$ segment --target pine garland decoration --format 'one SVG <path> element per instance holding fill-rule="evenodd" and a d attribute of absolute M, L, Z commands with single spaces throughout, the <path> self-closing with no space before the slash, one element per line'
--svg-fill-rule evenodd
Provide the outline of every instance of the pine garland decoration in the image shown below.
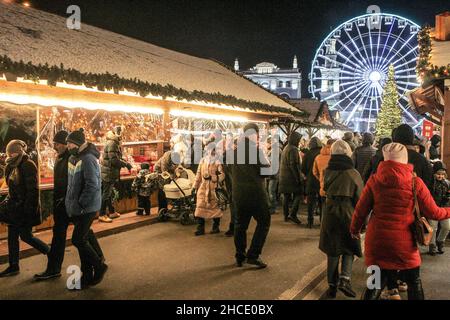
<path fill-rule="evenodd" d="M 125 89 L 145 97 L 150 94 L 164 98 L 173 97 L 180 101 L 182 100 L 193 101 L 195 100 L 218 104 L 222 104 L 244 108 L 256 111 L 271 112 L 289 114 L 295 117 L 301 117 L 305 116 L 305 112 L 301 111 L 294 111 L 284 107 L 275 106 L 263 103 L 240 99 L 232 95 L 224 95 L 220 93 L 209 93 L 197 90 L 191 92 L 184 89 L 178 88 L 170 84 L 164 85 L 156 83 L 151 83 L 134 78 L 123 78 L 116 74 L 107 73 L 83 73 L 72 68 L 66 69 L 62 63 L 60 66 L 43 64 L 34 65 L 30 62 L 26 63 L 21 60 L 18 62 L 12 61 L 7 55 L 0 56 L 0 74 L 12 74 L 19 77 L 36 82 L 40 80 L 47 80 L 47 84 L 51 86 L 56 86 L 56 83 L 64 81 L 70 84 L 77 85 L 84 85 L 89 88 L 96 87 L 99 91 L 110 90 L 114 90 L 115 93 Z"/>

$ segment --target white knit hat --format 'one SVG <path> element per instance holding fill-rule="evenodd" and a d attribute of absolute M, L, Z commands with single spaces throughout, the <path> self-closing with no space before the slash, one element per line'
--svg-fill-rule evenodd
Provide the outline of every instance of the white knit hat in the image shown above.
<path fill-rule="evenodd" d="M 349 157 L 352 157 L 352 152 L 351 148 L 348 143 L 343 140 L 338 140 L 334 142 L 331 147 L 331 154 L 334 155 L 345 155 Z"/>
<path fill-rule="evenodd" d="M 409 163 L 408 162 L 408 153 L 406 148 L 403 144 L 397 143 L 392 143 L 385 145 L 382 150 L 385 162 L 389 160 L 405 164 Z"/>

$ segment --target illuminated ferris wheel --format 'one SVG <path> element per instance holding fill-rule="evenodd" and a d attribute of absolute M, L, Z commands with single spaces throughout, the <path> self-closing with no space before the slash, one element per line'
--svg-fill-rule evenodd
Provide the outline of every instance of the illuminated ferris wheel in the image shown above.
<path fill-rule="evenodd" d="M 399 106 L 403 111 L 404 121 L 413 125 L 418 123 L 417 118 L 409 108 L 407 94 L 411 90 L 419 86 L 416 76 L 416 62 L 418 55 L 418 47 L 417 34 L 419 30 L 419 26 L 410 20 L 393 14 L 377 13 L 372 13 L 353 18 L 340 25 L 327 36 L 318 49 L 312 62 L 309 90 L 312 95 L 322 100 L 326 100 L 330 109 L 339 111 L 344 124 L 357 131 L 373 131 L 377 115 L 381 106 L 381 97 L 386 79 L 389 65 L 393 64 L 395 71 L 395 77 L 400 98 Z"/>

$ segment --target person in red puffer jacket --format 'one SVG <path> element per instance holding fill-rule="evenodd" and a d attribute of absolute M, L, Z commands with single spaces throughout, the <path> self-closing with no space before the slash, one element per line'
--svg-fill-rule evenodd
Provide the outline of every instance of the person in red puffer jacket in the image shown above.
<path fill-rule="evenodd" d="M 411 230 L 411 225 L 414 221 L 413 209 L 414 205 L 413 186 L 413 179 L 415 179 L 417 199 L 421 213 L 428 219 L 441 220 L 450 218 L 450 208 L 439 208 L 421 178 L 413 176 L 413 166 L 408 163 L 408 155 L 406 147 L 398 143 L 392 143 L 383 147 L 384 161 L 380 163 L 377 172 L 368 181 L 358 202 L 353 215 L 350 231 L 354 238 L 359 238 L 361 230 L 370 212 L 372 212 L 367 228 L 365 240 L 365 262 L 367 266 L 377 265 L 381 270 L 381 289 L 366 289 L 362 299 L 370 300 L 379 298 L 382 289 L 387 285 L 390 292 L 397 287 L 397 277 L 403 278 L 408 286 L 408 300 L 424 300 L 424 295 L 420 275 L 421 257 Z"/>

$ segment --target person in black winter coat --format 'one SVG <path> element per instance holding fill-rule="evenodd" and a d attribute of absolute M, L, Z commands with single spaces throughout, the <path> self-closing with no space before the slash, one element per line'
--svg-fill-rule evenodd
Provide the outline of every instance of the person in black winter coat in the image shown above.
<path fill-rule="evenodd" d="M 379 143 L 378 148 L 375 154 L 367 164 L 363 172 L 362 177 L 365 184 L 369 180 L 370 176 L 375 173 L 377 169 L 380 162 L 384 160 L 383 156 L 382 149 L 385 145 L 392 143 L 392 139 L 390 138 L 382 138 Z"/>
<path fill-rule="evenodd" d="M 19 274 L 20 270 L 19 265 L 19 238 L 43 254 L 47 255 L 49 251 L 49 247 L 43 242 L 32 235 L 32 227 L 41 224 L 41 218 L 39 204 L 38 171 L 34 162 L 26 155 L 27 145 L 22 140 L 11 140 L 6 147 L 7 158 L 6 162 L 5 175 L 8 187 L 8 195 L 6 205 L 6 216 L 1 219 L 8 224 L 8 237 L 9 265 L 7 269 L 0 273 L 0 277 L 12 276 Z"/>
<path fill-rule="evenodd" d="M 319 138 L 315 137 L 312 137 L 309 143 L 309 151 L 306 153 L 302 163 L 302 171 L 306 178 L 306 189 L 308 212 L 308 225 L 311 229 L 314 221 L 314 213 L 318 205 L 321 212 L 322 209 L 320 193 L 320 183 L 313 174 L 313 167 L 315 158 L 319 155 L 323 145 Z"/>
<path fill-rule="evenodd" d="M 424 156 L 417 152 L 414 143 L 414 133 L 413 128 L 406 124 L 403 124 L 395 129 L 393 136 L 393 141 L 405 145 L 407 149 L 408 153 L 408 162 L 414 166 L 414 172 L 421 178 L 430 191 L 432 189 L 433 177 L 433 173 L 431 165 Z"/>
<path fill-rule="evenodd" d="M 64 201 L 67 190 L 68 177 L 68 162 L 70 155 L 67 149 L 66 139 L 68 135 L 67 131 L 62 130 L 56 133 L 53 140 L 54 148 L 57 153 L 57 157 L 55 161 L 53 179 L 54 177 L 53 204 L 53 218 L 54 222 L 53 229 L 53 234 L 51 248 L 48 258 L 48 262 L 46 270 L 43 272 L 35 275 L 35 280 L 45 280 L 61 276 L 61 268 L 64 256 L 64 252 L 66 243 L 67 230 L 69 223 L 69 219 L 65 207 Z"/>
<path fill-rule="evenodd" d="M 363 176 L 366 167 L 372 158 L 375 154 L 377 150 L 373 145 L 374 141 L 374 136 L 368 132 L 364 132 L 362 139 L 362 146 L 356 148 L 352 155 L 352 159 L 355 165 L 356 170 Z"/>
<path fill-rule="evenodd" d="M 440 151 L 441 137 L 438 135 L 433 135 L 431 139 L 430 138 L 431 145 L 429 150 L 430 156 L 430 160 L 440 159 Z"/>
<path fill-rule="evenodd" d="M 236 251 L 236 265 L 241 268 L 244 262 L 262 268 L 268 266 L 259 258 L 270 228 L 271 216 L 269 210 L 268 199 L 264 184 L 264 177 L 269 174 L 270 168 L 266 174 L 263 170 L 264 167 L 270 167 L 270 163 L 264 156 L 263 152 L 258 145 L 259 137 L 259 131 L 256 124 L 251 123 L 244 126 L 244 136 L 237 142 L 237 149 L 234 155 L 234 164 L 231 165 L 232 179 L 232 195 L 235 217 L 235 232 L 234 236 Z M 247 252 L 247 230 L 252 217 L 255 219 L 257 224 L 250 247 Z M 256 163 L 252 160 L 256 158 Z"/>

